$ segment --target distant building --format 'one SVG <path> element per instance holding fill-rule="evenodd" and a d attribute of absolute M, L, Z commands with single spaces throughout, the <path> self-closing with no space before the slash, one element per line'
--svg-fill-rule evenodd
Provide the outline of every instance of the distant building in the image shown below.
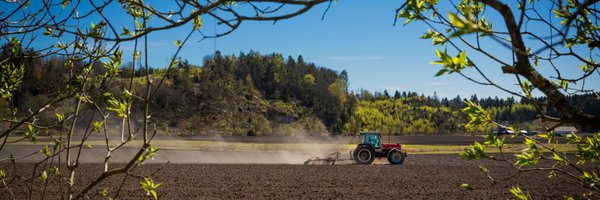
<path fill-rule="evenodd" d="M 512 134 L 515 132 L 513 131 L 508 129 L 507 127 L 503 126 L 498 126 L 494 129 L 493 134 L 497 135 Z"/>
<path fill-rule="evenodd" d="M 562 136 L 564 136 L 570 133 L 577 133 L 578 131 L 575 127 L 571 126 L 560 126 L 554 129 L 554 131 L 555 135 Z"/>

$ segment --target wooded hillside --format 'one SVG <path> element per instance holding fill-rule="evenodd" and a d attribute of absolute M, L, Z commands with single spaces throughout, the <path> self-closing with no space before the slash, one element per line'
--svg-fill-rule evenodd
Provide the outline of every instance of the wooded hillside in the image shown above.
<path fill-rule="evenodd" d="M 236 55 L 223 55 L 219 52 L 204 58 L 202 66 L 195 66 L 186 60 L 180 61 L 173 70 L 149 69 L 155 80 L 166 75 L 165 82 L 151 105 L 152 113 L 151 123 L 155 123 L 160 132 L 171 134 L 211 134 L 215 133 L 241 135 L 334 134 L 354 134 L 360 131 L 381 131 L 394 134 L 468 134 L 488 132 L 492 130 L 492 126 L 466 130 L 464 126 L 469 118 L 461 110 L 464 106 L 462 97 L 458 96 L 451 99 L 425 95 L 407 91 L 382 92 L 358 91 L 348 91 L 348 75 L 346 71 L 339 72 L 304 61 L 302 56 L 285 58 L 277 53 L 265 55 L 253 51 Z M 15 97 L 15 105 L 21 110 L 38 108 L 48 98 L 67 85 L 68 81 L 64 58 L 54 57 L 43 59 L 24 59 L 26 70 L 22 85 Z M 487 109 L 495 120 L 509 125 L 516 124 L 525 129 L 543 130 L 548 125 L 536 119 L 536 110 L 530 105 L 513 98 L 479 98 L 474 94 L 469 99 Z M 115 94 L 118 88 L 125 88 L 129 83 L 127 77 L 134 76 L 132 95 L 141 95 L 146 89 L 141 85 L 145 70 L 140 67 L 132 68 L 131 63 L 121 66 L 119 73 L 120 78 L 107 80 L 96 75 L 93 87 L 105 89 L 106 94 L 93 94 L 92 101 L 107 102 L 107 93 L 115 96 L 128 94 Z M 583 108 L 586 113 L 600 114 L 600 105 L 593 103 L 594 95 L 569 96 L 572 103 Z M 52 118 L 55 113 L 68 113 L 71 102 L 67 102 L 57 108 L 44 114 L 42 118 Z M 100 63 L 94 63 L 94 74 L 99 75 L 108 71 Z M 132 107 L 131 114 L 141 113 L 143 107 Z M 85 62 L 73 63 L 74 68 L 82 68 Z M 8 53 L 3 50 L 3 58 Z M 545 99 L 536 99 L 542 103 Z"/>

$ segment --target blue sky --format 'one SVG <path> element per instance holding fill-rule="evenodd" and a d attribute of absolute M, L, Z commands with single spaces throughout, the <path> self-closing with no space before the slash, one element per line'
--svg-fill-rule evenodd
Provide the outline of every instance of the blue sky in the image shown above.
<path fill-rule="evenodd" d="M 417 39 L 427 30 L 423 26 L 413 25 L 407 27 L 393 26 L 395 11 L 399 5 L 397 2 L 363 3 L 359 1 L 336 1 L 326 15 L 324 20 L 320 20 L 327 5 L 322 5 L 301 16 L 292 19 L 280 21 L 275 24 L 267 22 L 249 22 L 242 25 L 238 30 L 227 36 L 217 39 L 217 49 L 224 54 L 236 54 L 253 50 L 266 54 L 274 52 L 281 53 L 285 57 L 302 55 L 307 62 L 312 62 L 318 65 L 339 71 L 348 70 L 350 89 L 355 90 L 361 88 L 373 91 L 415 91 L 426 94 L 431 94 L 435 91 L 441 96 L 470 95 L 484 90 L 458 91 L 452 82 L 465 82 L 451 76 L 434 78 L 433 75 L 440 69 L 428 63 L 436 59 L 435 48 L 431 47 L 430 41 Z M 201 64 L 202 57 L 214 51 L 214 41 L 206 40 L 200 43 L 193 42 L 188 45 L 181 56 L 190 59 L 191 63 Z M 213 33 L 212 21 L 208 18 L 205 22 L 206 33 Z M 171 40 L 163 38 L 162 43 L 166 46 L 171 45 Z M 166 64 L 167 57 L 154 59 Z"/>
<path fill-rule="evenodd" d="M 402 20 L 397 26 L 393 26 L 395 10 L 401 5 L 401 1 L 378 1 L 340 0 L 335 2 L 322 21 L 321 17 L 327 5 L 319 5 L 303 15 L 291 19 L 279 21 L 275 24 L 271 22 L 246 22 L 232 34 L 216 39 L 216 49 L 227 55 L 253 50 L 266 54 L 275 52 L 296 57 L 301 54 L 307 62 L 312 62 L 320 66 L 340 71 L 344 70 L 348 71 L 351 90 L 366 89 L 372 91 L 413 91 L 431 96 L 435 91 L 440 97 L 454 97 L 458 95 L 465 97 L 475 94 L 480 97 L 494 96 L 507 97 L 508 94 L 488 86 L 481 86 L 466 80 L 455 74 L 433 77 L 441 67 L 429 63 L 437 59 L 431 41 L 418 39 L 428 28 L 421 23 L 413 23 L 402 27 Z M 168 65 L 169 59 L 176 50 L 173 41 L 184 38 L 191 25 L 172 30 L 157 32 L 149 36 L 149 62 L 152 67 L 163 67 Z M 200 34 L 194 34 L 179 56 L 195 64 L 201 65 L 203 57 L 214 52 L 215 40 L 202 40 Z M 500 85 L 517 91 L 514 76 L 502 74 L 498 64 L 490 62 L 468 49 L 467 52 L 485 72 Z M 494 55 L 510 60 L 510 50 L 488 41 Z M 569 65 L 569 60 L 558 62 L 566 65 L 563 73 L 575 76 L 581 71 L 578 67 Z M 210 36 L 215 29 L 212 19 L 206 17 L 202 31 Z M 600 88 L 600 75 L 596 75 L 585 83 L 596 90 Z M 121 46 L 128 56 L 133 49 L 131 43 L 126 43 Z M 539 69 L 545 74 L 550 75 L 553 71 L 547 67 Z M 494 12 L 488 12 L 488 17 L 492 20 L 498 16 Z M 122 14 L 110 13 L 108 17 L 117 18 Z M 498 23 L 493 27 L 502 30 L 502 24 Z M 473 74 L 473 69 L 468 69 L 467 74 Z M 224 27 L 216 26 L 219 31 Z M 457 52 L 449 50 L 453 55 Z"/>

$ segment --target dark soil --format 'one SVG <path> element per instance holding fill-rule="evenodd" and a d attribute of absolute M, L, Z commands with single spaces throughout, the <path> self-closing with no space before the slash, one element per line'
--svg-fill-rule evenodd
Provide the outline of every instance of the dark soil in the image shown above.
<path fill-rule="evenodd" d="M 457 155 L 410 155 L 403 165 L 394 166 L 385 164 L 365 165 L 332 165 L 325 166 L 238 164 L 169 164 L 152 176 L 154 181 L 162 184 L 157 190 L 160 199 L 166 199 L 375 199 L 507 199 L 512 197 L 509 191 L 511 186 L 516 185 L 529 192 L 536 199 L 562 199 L 564 194 L 580 194 L 586 191 L 582 186 L 563 175 L 549 179 L 547 172 L 527 172 L 507 181 L 490 186 L 492 183 L 486 176 L 479 172 L 478 165 L 485 165 L 491 172 L 492 177 L 499 179 L 517 171 L 512 167 L 500 162 L 465 161 Z M 140 190 L 140 178 L 128 177 L 117 198 L 122 199 L 132 199 L 147 198 L 146 194 Z M 98 164 L 85 164 L 78 167 L 76 184 L 83 185 L 99 174 L 103 166 Z M 107 187 L 109 196 L 115 196 L 124 175 L 112 176 L 90 192 L 87 196 L 97 200 L 100 189 Z M 8 185 L 17 199 L 28 198 L 28 189 L 20 178 Z M 60 188 L 56 176 L 51 175 L 46 194 L 52 199 L 60 198 Z M 152 172 L 160 168 L 162 164 L 146 164 L 135 170 L 133 174 L 140 175 Z M 17 164 L 17 173 L 22 175 L 31 174 L 32 164 Z M 42 195 L 43 185 L 36 176 L 33 198 L 38 199 Z M 469 192 L 460 190 L 459 185 L 463 183 L 469 183 L 477 187 L 489 187 Z M 0 199 L 10 199 L 11 195 L 5 187 L 0 187 Z M 12 167 L 4 163 L 0 168 L 9 172 L 9 176 L 13 175 Z M 64 168 L 61 172 L 63 176 L 67 176 L 68 172 Z M 82 186 L 75 188 L 81 190 Z"/>

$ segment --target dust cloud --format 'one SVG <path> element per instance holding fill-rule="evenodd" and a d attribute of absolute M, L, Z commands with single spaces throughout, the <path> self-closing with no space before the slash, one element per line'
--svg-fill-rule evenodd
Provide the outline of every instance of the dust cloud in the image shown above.
<path fill-rule="evenodd" d="M 184 138 L 178 137 L 165 137 L 157 136 L 155 146 L 160 148 L 155 157 L 146 161 L 148 163 L 160 163 L 201 164 L 302 164 L 310 158 L 318 157 L 323 158 L 335 152 L 339 152 L 339 159 L 349 159 L 353 142 L 353 137 L 315 136 L 273 136 L 254 137 L 246 136 L 219 136 Z M 85 163 L 103 163 L 106 155 L 106 146 L 94 144 L 92 148 L 82 148 L 80 162 Z M 110 163 L 117 164 L 129 162 L 140 149 L 135 146 L 124 146 L 111 153 Z M 36 145 L 8 145 L 0 154 L 0 158 L 8 157 L 10 153 L 16 156 L 25 155 L 33 152 L 37 152 L 44 146 Z M 161 146 L 160 142 L 167 141 L 207 141 L 212 143 L 205 147 L 169 146 Z M 19 162 L 35 162 L 40 160 L 44 155 L 38 154 L 19 160 Z M 104 136 L 90 137 L 91 140 L 102 141 Z M 111 135 L 111 140 L 119 140 L 120 134 Z M 110 144 L 119 143 L 115 141 Z"/>
<path fill-rule="evenodd" d="M 156 157 L 154 161 L 159 163 L 169 161 L 173 163 L 182 163 L 191 164 L 195 163 L 212 164 L 304 164 L 305 161 L 311 158 L 318 157 L 323 158 L 335 152 L 339 152 L 339 159 L 350 159 L 350 149 L 348 144 L 352 143 L 352 137 L 313 136 L 299 135 L 292 136 L 255 137 L 243 136 L 212 136 L 207 140 L 217 142 L 224 145 L 213 147 L 209 150 L 179 149 L 161 149 Z M 257 145 L 265 147 L 271 145 L 276 145 L 277 147 L 267 147 L 268 150 L 241 150 L 230 147 L 226 144 L 238 144 L 243 143 L 250 145 Z M 276 150 L 280 146 L 284 150 Z"/>

